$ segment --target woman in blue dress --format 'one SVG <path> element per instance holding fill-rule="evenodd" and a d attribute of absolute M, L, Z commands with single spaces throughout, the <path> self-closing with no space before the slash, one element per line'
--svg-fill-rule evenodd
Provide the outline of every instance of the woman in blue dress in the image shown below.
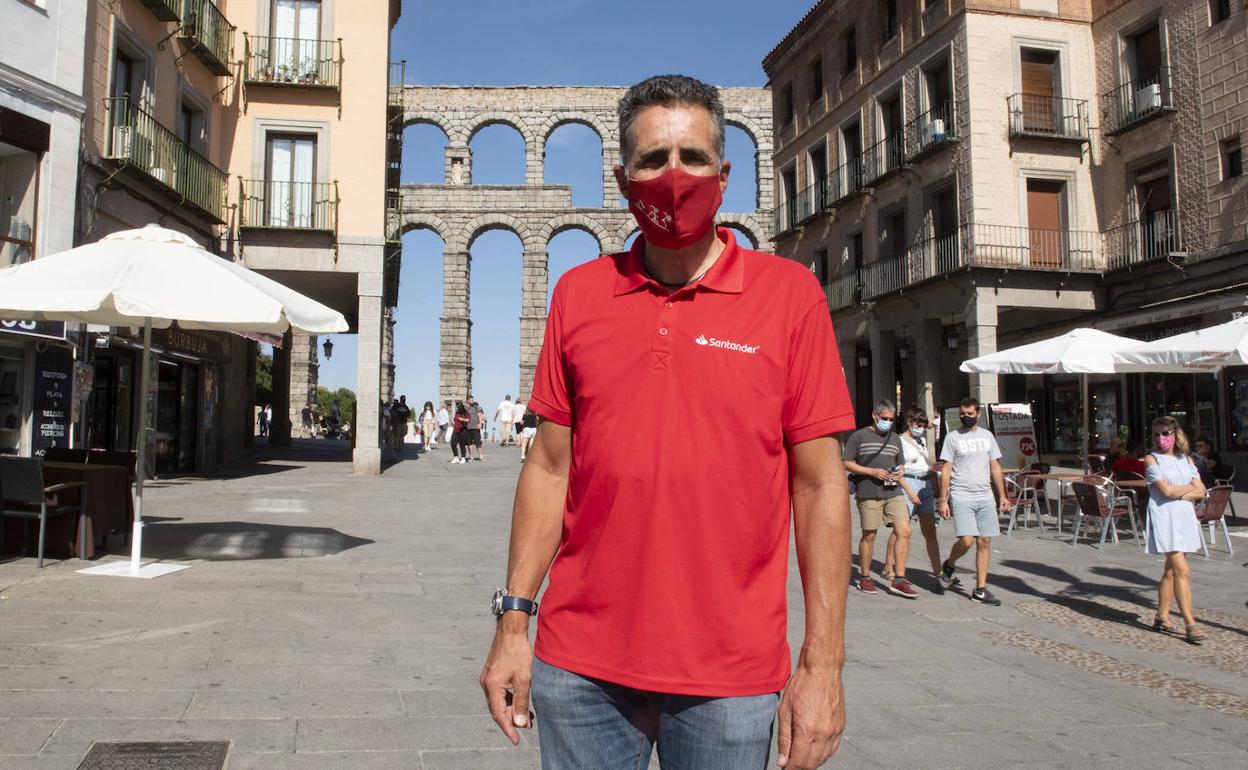
<path fill-rule="evenodd" d="M 1165 565 L 1158 589 L 1158 605 L 1152 628 L 1160 632 L 1177 633 L 1177 629 L 1169 620 L 1172 601 L 1177 603 L 1185 624 L 1185 638 L 1189 643 L 1199 644 L 1207 638 L 1205 632 L 1198 628 L 1193 614 L 1188 565 L 1185 554 L 1201 549 L 1201 534 L 1193 503 L 1204 499 L 1205 488 L 1194 465 L 1188 457 L 1189 448 L 1188 439 L 1174 418 L 1166 416 L 1154 420 L 1152 427 L 1154 450 L 1145 459 L 1145 477 L 1149 486 L 1147 534 L 1147 552 L 1151 554 L 1165 554 Z"/>

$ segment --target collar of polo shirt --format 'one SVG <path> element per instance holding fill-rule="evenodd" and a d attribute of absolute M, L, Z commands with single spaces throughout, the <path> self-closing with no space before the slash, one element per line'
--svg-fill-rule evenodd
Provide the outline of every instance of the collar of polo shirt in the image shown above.
<path fill-rule="evenodd" d="M 690 285 L 724 293 L 742 293 L 744 268 L 737 242 L 731 231 L 726 228 L 717 228 L 717 237 L 725 247 L 715 262 L 702 278 Z M 629 293 L 649 284 L 657 287 L 661 285 L 647 274 L 643 262 L 644 236 L 639 235 L 625 259 L 620 261 L 620 269 L 615 286 L 615 296 Z"/>

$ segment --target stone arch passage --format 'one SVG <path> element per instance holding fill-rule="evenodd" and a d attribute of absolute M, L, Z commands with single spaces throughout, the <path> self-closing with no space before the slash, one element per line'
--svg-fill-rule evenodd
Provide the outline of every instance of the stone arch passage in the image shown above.
<path fill-rule="evenodd" d="M 636 226 L 629 212 L 619 204 L 611 169 L 619 159 L 616 106 L 625 89 L 605 87 L 495 87 L 405 86 L 402 123 L 430 122 L 440 126 L 447 135 L 444 184 L 404 184 L 401 192 L 400 217 L 405 227 L 435 217 L 446 245 L 444 256 L 444 304 L 441 339 L 441 399 L 464 397 L 471 386 L 471 325 L 469 315 L 469 243 L 482 228 L 503 227 L 516 231 L 524 245 L 524 272 L 520 321 L 521 379 L 516 390 L 527 400 L 545 326 L 549 241 L 566 229 L 582 229 L 594 235 L 604 253 L 619 251 Z M 723 216 L 720 220 L 738 225 L 764 250 L 771 249 L 770 211 L 772 207 L 772 102 L 769 90 L 760 88 L 722 88 L 727 123 L 742 129 L 756 143 L 756 210 Z M 544 150 L 550 133 L 566 123 L 580 123 L 593 129 L 602 140 L 603 199 L 601 208 L 574 207 L 569 186 L 545 184 Z M 504 122 L 517 130 L 525 141 L 525 185 L 473 185 L 471 139 L 482 127 Z"/>

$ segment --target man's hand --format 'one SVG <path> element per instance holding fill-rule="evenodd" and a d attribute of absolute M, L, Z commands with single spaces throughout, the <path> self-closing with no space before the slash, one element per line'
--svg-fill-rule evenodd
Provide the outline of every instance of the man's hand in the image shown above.
<path fill-rule="evenodd" d="M 908 497 L 911 503 L 916 506 L 920 504 L 920 499 L 918 495 L 913 492 L 909 492 Z"/>
<path fill-rule="evenodd" d="M 522 619 L 526 622 L 524 631 L 509 630 L 505 627 L 506 621 L 511 619 L 505 617 L 500 623 L 480 677 L 480 683 L 485 694 L 491 716 L 514 745 L 519 745 L 520 737 L 517 727 L 530 728 L 532 724 L 532 714 L 529 710 L 530 688 L 533 655 L 527 632 L 527 617 Z"/>
<path fill-rule="evenodd" d="M 951 510 L 949 500 L 943 500 L 939 506 L 939 514 L 942 518 L 947 520 L 951 518 Z"/>
<path fill-rule="evenodd" d="M 786 770 L 813 770 L 823 765 L 837 750 L 845 725 L 845 706 L 839 666 L 816 669 L 808 668 L 800 661 L 783 694 L 778 709 L 778 744 L 779 752 L 778 765 Z"/>
<path fill-rule="evenodd" d="M 1012 504 L 1007 497 L 1003 495 L 1000 500 L 998 505 L 1000 513 L 1005 513 L 1009 512 L 1012 508 Z"/>
<path fill-rule="evenodd" d="M 871 474 L 875 478 L 880 481 L 887 481 L 892 479 L 893 475 L 888 469 L 875 468 L 877 469 L 872 469 Z"/>

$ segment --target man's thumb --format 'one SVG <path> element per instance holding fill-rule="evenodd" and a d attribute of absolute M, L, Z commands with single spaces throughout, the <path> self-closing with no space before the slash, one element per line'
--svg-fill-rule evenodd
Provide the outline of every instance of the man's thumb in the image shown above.
<path fill-rule="evenodd" d="M 786 766 L 791 745 L 791 716 L 787 701 L 782 700 L 778 713 L 778 765 L 782 767 Z"/>
<path fill-rule="evenodd" d="M 529 685 L 529 681 L 523 680 L 516 683 L 513 692 L 513 702 L 512 706 L 513 714 L 513 724 L 518 727 L 529 727 L 529 698 L 530 692 Z"/>

